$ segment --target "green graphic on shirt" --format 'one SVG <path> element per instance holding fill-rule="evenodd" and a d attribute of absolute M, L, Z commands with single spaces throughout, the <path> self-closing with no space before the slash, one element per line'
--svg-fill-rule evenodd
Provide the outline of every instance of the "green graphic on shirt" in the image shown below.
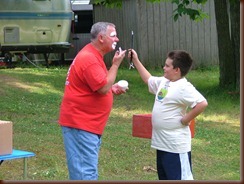
<path fill-rule="evenodd" d="M 158 100 L 162 100 L 167 94 L 168 90 L 164 88 L 162 88 L 159 92 L 157 96 Z"/>

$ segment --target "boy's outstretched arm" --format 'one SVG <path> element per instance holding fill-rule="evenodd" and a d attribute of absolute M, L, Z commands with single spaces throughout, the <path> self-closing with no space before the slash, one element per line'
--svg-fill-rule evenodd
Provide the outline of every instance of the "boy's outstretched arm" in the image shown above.
<path fill-rule="evenodd" d="M 129 49 L 129 54 L 128 56 L 130 59 L 131 55 L 131 51 L 132 53 L 132 60 L 141 77 L 143 81 L 147 84 L 148 83 L 148 79 L 152 76 L 151 75 L 147 70 L 142 64 L 138 58 L 138 56 L 135 50 L 131 49 Z"/>

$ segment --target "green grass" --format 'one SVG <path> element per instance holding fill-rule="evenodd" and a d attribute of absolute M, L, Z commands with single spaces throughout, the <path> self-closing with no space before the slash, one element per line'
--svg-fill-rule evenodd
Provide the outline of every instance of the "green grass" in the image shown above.
<path fill-rule="evenodd" d="M 63 93 L 64 83 L 68 67 L 44 69 L 29 68 L 4 69 L 0 69 L 0 120 L 8 120 L 13 122 L 13 148 L 35 152 L 36 156 L 28 159 L 28 180 L 68 180 L 68 175 L 60 126 L 57 123 L 60 103 Z M 203 114 L 199 115 L 196 120 L 195 138 L 192 141 L 192 156 L 194 176 L 195 180 L 240 180 L 240 98 L 239 94 L 229 94 L 227 90 L 219 89 L 218 85 L 219 73 L 218 68 L 209 68 L 211 69 L 191 71 L 187 77 L 203 95 L 207 98 L 209 105 Z M 121 68 L 118 73 L 117 80 L 124 79 L 129 82 L 129 91 L 125 94 L 114 97 L 114 105 L 102 139 L 102 145 L 99 160 L 99 180 L 157 180 L 157 173 L 152 170 L 144 170 L 145 165 L 156 169 L 155 162 L 155 150 L 150 148 L 150 139 L 132 137 L 132 118 L 133 114 L 139 114 L 150 113 L 153 105 L 154 96 L 148 92 L 147 86 L 141 80 L 136 70 L 129 70 L 126 68 Z M 14 160 L 4 161 L 0 167 L 0 180 L 22 180 L 23 170 L 23 160 Z M 162 75 L 162 70 L 150 70 L 151 74 Z"/>

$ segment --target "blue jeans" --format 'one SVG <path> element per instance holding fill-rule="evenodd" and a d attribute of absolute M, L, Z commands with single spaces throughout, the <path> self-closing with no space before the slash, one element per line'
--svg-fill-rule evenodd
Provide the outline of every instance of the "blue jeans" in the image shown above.
<path fill-rule="evenodd" d="M 98 178 L 98 158 L 101 142 L 101 137 L 102 136 L 78 129 L 66 127 L 62 126 L 62 129 L 64 144 L 66 155 L 67 164 L 69 173 L 69 179 L 72 180 L 97 180 Z"/>

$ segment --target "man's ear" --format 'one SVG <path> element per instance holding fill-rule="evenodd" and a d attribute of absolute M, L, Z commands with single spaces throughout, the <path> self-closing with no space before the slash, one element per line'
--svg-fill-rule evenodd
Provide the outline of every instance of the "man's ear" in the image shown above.
<path fill-rule="evenodd" d="M 99 42 L 103 43 L 104 41 L 104 35 L 100 34 L 99 34 L 97 39 L 98 39 Z"/>

